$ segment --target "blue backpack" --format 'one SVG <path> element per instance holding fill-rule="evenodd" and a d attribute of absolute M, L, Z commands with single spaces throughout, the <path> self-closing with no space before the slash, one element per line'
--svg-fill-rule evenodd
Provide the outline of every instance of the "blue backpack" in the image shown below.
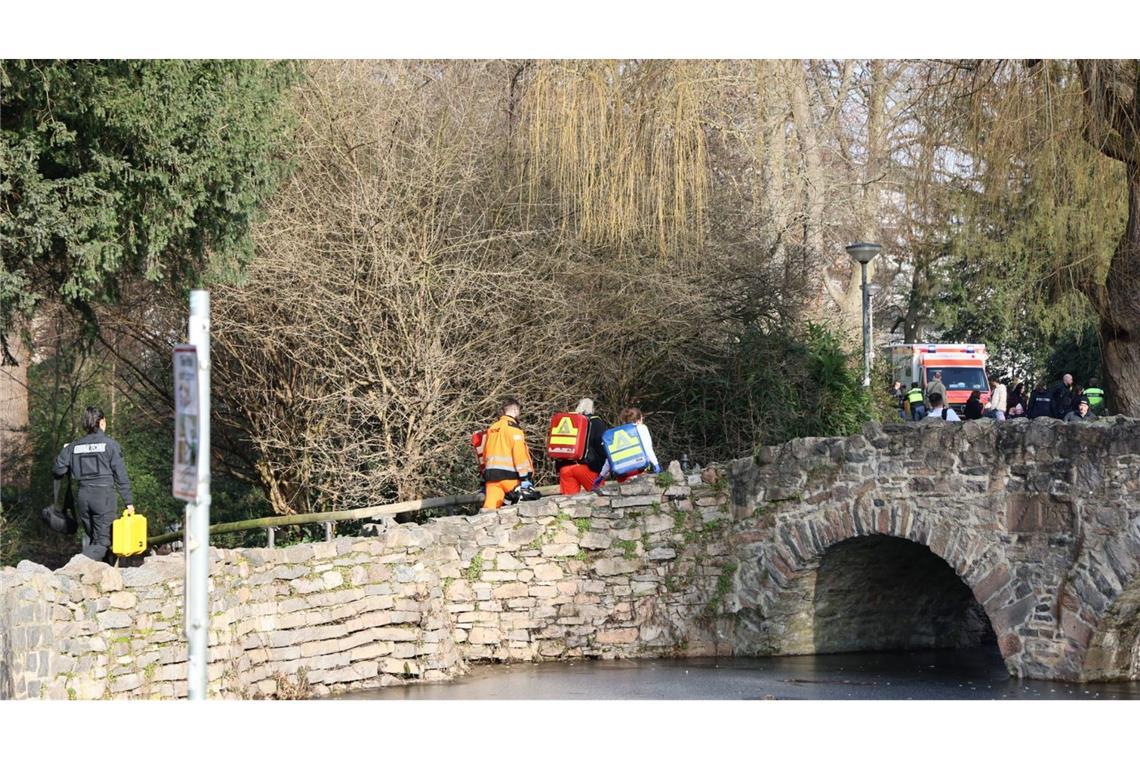
<path fill-rule="evenodd" d="M 618 476 L 645 469 L 649 463 L 643 443 L 635 423 L 629 423 L 606 431 L 602 438 L 603 446 L 613 475 Z"/>

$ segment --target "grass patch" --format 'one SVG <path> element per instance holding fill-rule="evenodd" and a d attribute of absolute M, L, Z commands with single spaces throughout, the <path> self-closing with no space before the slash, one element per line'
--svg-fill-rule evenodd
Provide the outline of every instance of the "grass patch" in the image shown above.
<path fill-rule="evenodd" d="M 633 540 L 618 540 L 615 545 L 622 549 L 624 558 L 629 559 L 633 559 L 636 555 L 637 542 Z"/>
<path fill-rule="evenodd" d="M 589 532 L 591 525 L 591 520 L 587 517 L 581 517 L 583 518 L 578 518 L 573 521 L 580 534 L 583 534 Z"/>
<path fill-rule="evenodd" d="M 468 567 L 465 571 L 465 578 L 470 582 L 477 582 L 481 577 L 483 569 L 483 558 L 481 553 L 475 555 L 472 559 Z"/>
<path fill-rule="evenodd" d="M 668 470 L 664 470 L 657 474 L 655 481 L 657 486 L 663 488 L 668 488 L 674 485 L 676 481 L 673 475 Z"/>
<path fill-rule="evenodd" d="M 733 577 L 737 569 L 737 563 L 730 561 L 723 566 L 717 580 L 713 595 L 704 608 L 704 615 L 709 618 L 717 613 L 721 604 L 726 596 L 732 589 L 733 581 Z"/>

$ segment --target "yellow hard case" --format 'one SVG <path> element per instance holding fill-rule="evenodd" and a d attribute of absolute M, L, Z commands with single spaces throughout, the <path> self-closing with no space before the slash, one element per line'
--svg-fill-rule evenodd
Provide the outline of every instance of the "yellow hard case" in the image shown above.
<path fill-rule="evenodd" d="M 132 506 L 124 510 L 123 516 L 113 521 L 112 532 L 112 552 L 116 555 L 125 557 L 143 553 L 147 547 L 147 521 L 145 516 L 135 513 Z"/>

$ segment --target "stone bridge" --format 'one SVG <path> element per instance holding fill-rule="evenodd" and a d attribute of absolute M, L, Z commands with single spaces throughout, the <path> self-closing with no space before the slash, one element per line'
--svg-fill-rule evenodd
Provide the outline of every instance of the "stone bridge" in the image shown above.
<path fill-rule="evenodd" d="M 577 658 L 767 655 L 986 645 L 998 648 L 1010 672 L 1021 677 L 1078 680 L 1140 679 L 1140 421 L 1114 417 L 1094 424 L 1042 420 L 931 425 L 868 425 L 860 436 L 796 440 L 697 475 L 680 473 L 609 487 L 603 496 L 553 497 L 488 514 L 379 527 L 369 536 L 273 549 L 212 550 L 209 692 L 213 696 L 272 696 L 304 686 L 313 694 L 451 678 L 464 673 L 468 663 Z M 0 698 L 184 697 L 187 657 L 181 619 L 183 558 L 150 556 L 140 567 L 116 569 L 78 557 L 55 573 L 29 562 L 0 570 Z"/>
<path fill-rule="evenodd" d="M 801 439 L 759 450 L 755 459 L 730 464 L 735 518 L 734 550 L 739 562 L 733 642 L 735 653 L 782 654 L 966 646 L 995 639 L 1010 672 L 1023 677 L 1069 680 L 1140 679 L 1140 421 L 1116 417 L 1098 425 L 1039 420 L 969 422 L 959 425 L 868 425 L 862 435 L 844 439 Z"/>

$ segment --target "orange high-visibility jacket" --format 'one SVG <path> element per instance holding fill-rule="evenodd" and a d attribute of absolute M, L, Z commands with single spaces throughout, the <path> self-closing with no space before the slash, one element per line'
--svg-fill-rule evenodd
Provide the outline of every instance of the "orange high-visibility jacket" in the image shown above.
<path fill-rule="evenodd" d="M 484 441 L 483 457 L 484 471 L 484 481 L 488 482 L 511 479 L 529 479 L 533 473 L 534 469 L 523 431 L 512 417 L 504 415 L 488 429 Z"/>

